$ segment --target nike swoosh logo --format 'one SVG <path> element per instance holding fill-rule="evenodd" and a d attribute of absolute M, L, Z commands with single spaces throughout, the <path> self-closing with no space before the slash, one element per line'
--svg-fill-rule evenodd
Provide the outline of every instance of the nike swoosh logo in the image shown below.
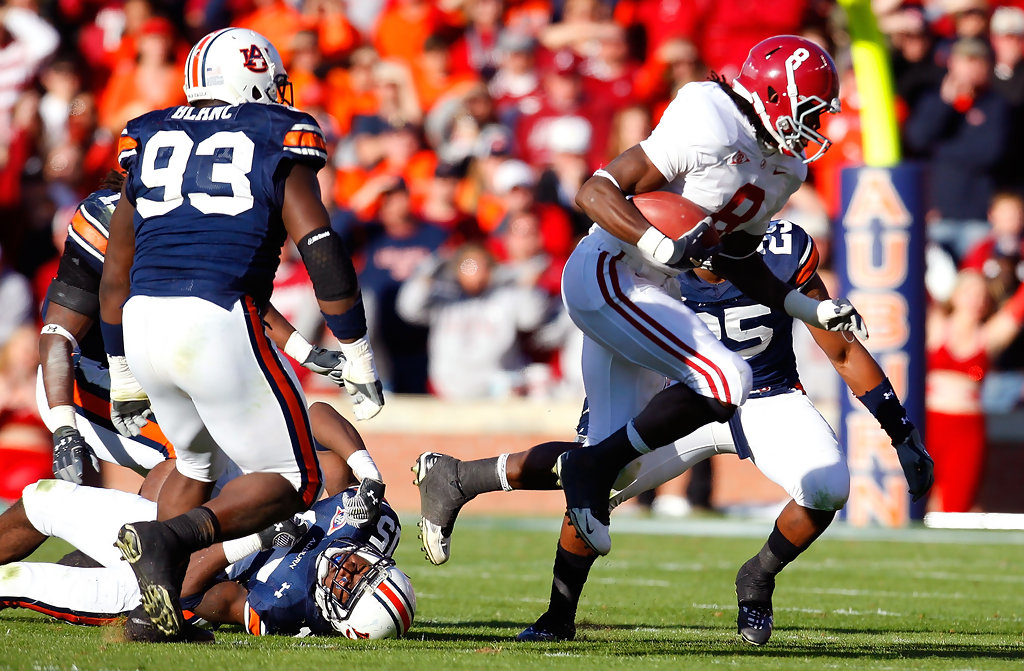
<path fill-rule="evenodd" d="M 779 168 L 774 168 L 773 170 L 773 174 L 775 175 L 779 175 L 788 174 L 786 171 L 778 169 Z"/>
<path fill-rule="evenodd" d="M 589 519 L 585 521 L 586 531 L 588 534 L 592 534 L 595 530 L 590 526 Z"/>

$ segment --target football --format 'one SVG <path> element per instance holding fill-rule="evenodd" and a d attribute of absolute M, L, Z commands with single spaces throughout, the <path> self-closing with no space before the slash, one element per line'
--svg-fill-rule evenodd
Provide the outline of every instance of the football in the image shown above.
<path fill-rule="evenodd" d="M 671 239 L 678 239 L 707 217 L 708 213 L 696 204 L 680 195 L 665 191 L 654 191 L 636 195 L 631 200 L 645 218 L 658 230 Z M 718 244 L 719 236 L 715 228 L 711 228 L 702 235 L 701 242 L 707 246 Z"/>

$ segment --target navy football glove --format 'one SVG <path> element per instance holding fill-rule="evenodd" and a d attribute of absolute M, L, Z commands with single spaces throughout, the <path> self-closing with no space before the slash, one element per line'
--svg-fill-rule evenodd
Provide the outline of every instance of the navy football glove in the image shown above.
<path fill-rule="evenodd" d="M 913 501 L 918 501 L 928 492 L 934 481 L 934 462 L 926 450 L 916 427 L 902 442 L 894 446 L 905 475 Z"/>

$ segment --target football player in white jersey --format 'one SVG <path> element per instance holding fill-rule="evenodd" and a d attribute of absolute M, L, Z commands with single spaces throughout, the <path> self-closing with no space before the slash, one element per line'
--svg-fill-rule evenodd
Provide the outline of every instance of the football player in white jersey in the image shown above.
<path fill-rule="evenodd" d="M 569 315 L 585 336 L 581 367 L 591 415 L 586 448 L 563 453 L 556 465 L 566 498 L 568 520 L 574 529 L 563 528 L 561 545 L 572 544 L 575 534 L 600 556 L 610 551 L 608 497 L 619 471 L 639 456 L 672 442 L 713 421 L 726 422 L 751 392 L 750 365 L 720 342 L 694 312 L 680 302 L 675 275 L 706 262 L 753 300 L 826 330 L 867 334 L 862 318 L 846 299 L 814 300 L 773 275 L 757 251 L 770 220 L 806 178 L 807 163 L 821 156 L 830 142 L 818 132 L 821 115 L 839 111 L 839 78 L 831 57 L 815 43 L 797 36 L 776 36 L 754 46 L 732 85 L 721 79 L 687 84 L 679 91 L 650 137 L 622 153 L 582 185 L 575 201 L 596 224 L 571 254 L 563 272 L 562 293 Z M 689 201 L 700 218 L 679 228 L 690 231 L 673 239 L 652 225 L 626 196 L 659 190 L 673 191 Z M 444 520 L 432 520 L 424 514 L 423 535 L 443 536 Z M 665 377 L 682 383 L 663 389 Z"/>
<path fill-rule="evenodd" d="M 583 371 L 591 418 L 587 449 L 566 453 L 557 464 L 566 499 L 569 519 L 582 540 L 599 555 L 610 552 L 607 497 L 619 470 L 638 456 L 677 439 L 712 421 L 726 421 L 750 394 L 751 370 L 741 357 L 724 346 L 679 299 L 675 276 L 685 269 L 707 262 L 750 298 L 822 329 L 867 334 L 861 317 L 847 300 L 814 300 L 774 276 L 756 251 L 771 219 L 806 177 L 808 162 L 820 156 L 830 144 L 818 131 L 821 114 L 839 111 L 837 70 L 829 55 L 815 43 L 796 36 L 778 36 L 755 44 L 732 86 L 720 79 L 688 84 L 679 91 L 650 137 L 624 152 L 583 184 L 575 200 L 596 224 L 573 252 L 563 273 L 562 296 L 574 323 L 584 332 Z M 645 219 L 626 196 L 662 189 L 678 193 L 696 206 L 703 219 L 686 234 L 671 239 Z M 658 391 L 665 376 L 683 383 Z M 709 228 L 719 233 L 720 244 L 707 244 Z"/>
<path fill-rule="evenodd" d="M 610 508 L 678 476 L 695 464 L 715 454 L 730 453 L 749 459 L 767 476 L 792 496 L 760 552 L 745 563 L 737 574 L 738 630 L 745 641 L 761 646 L 769 640 L 773 625 L 772 597 L 776 575 L 803 552 L 826 529 L 849 495 L 849 467 L 833 432 L 802 391 L 792 346 L 792 317 L 758 304 L 707 269 L 694 269 L 678 276 L 682 297 L 723 343 L 747 362 L 754 373 L 751 397 L 725 424 L 710 423 L 664 448 L 640 456 L 622 470 L 613 488 Z M 423 548 L 430 562 L 441 563 L 450 557 L 450 528 L 463 504 L 485 491 L 554 488 L 555 483 L 551 468 L 559 454 L 578 445 L 553 441 L 520 453 L 464 462 L 436 452 L 421 455 L 414 470 L 428 474 L 418 480 L 423 514 L 447 519 L 449 526 L 445 539 L 423 535 Z M 853 392 L 873 414 L 892 440 L 915 501 L 926 493 L 933 479 L 933 463 L 884 373 L 861 343 L 840 333 L 811 329 L 812 335 Z M 576 607 L 596 554 L 578 539 L 562 537 L 555 560 L 553 585 L 548 610 L 517 638 L 523 641 L 560 641 L 574 638 Z M 773 222 L 759 250 L 773 274 L 812 297 L 827 300 L 828 294 L 817 273 L 818 255 L 810 235 L 789 221 Z M 577 432 L 585 439 L 589 414 L 585 411 Z"/>

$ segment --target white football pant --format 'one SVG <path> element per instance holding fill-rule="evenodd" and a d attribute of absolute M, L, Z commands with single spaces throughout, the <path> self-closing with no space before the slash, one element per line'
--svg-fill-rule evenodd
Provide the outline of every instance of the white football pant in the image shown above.
<path fill-rule="evenodd" d="M 850 476 L 846 460 L 831 428 L 804 393 L 794 391 L 773 396 L 750 398 L 737 412 L 733 421 L 741 426 L 752 461 L 768 478 L 783 488 L 799 505 L 816 510 L 840 510 L 845 504 L 850 492 Z M 624 468 L 614 486 L 611 508 L 645 491 L 676 478 L 696 463 L 716 454 L 737 452 L 737 445 L 729 423 L 712 422 L 672 444 L 652 451 L 636 459 Z"/>
<path fill-rule="evenodd" d="M 666 378 L 682 382 L 701 395 L 739 406 L 746 400 L 751 388 L 752 374 L 748 363 L 724 346 L 680 299 L 677 282 L 653 269 L 630 263 L 607 234 L 594 233 L 583 239 L 570 256 L 562 276 L 563 299 L 572 320 L 586 334 L 582 362 L 584 383 L 591 411 L 588 443 L 595 444 L 622 427 L 644 408 L 654 394 L 664 387 Z"/>
<path fill-rule="evenodd" d="M 216 480 L 229 458 L 245 473 L 278 473 L 288 480 L 310 505 L 319 497 L 321 481 L 304 394 L 292 370 L 265 333 L 262 320 L 250 298 L 239 299 L 229 311 L 201 298 L 133 296 L 125 305 L 123 315 L 126 357 L 132 372 L 149 396 L 162 429 L 175 447 L 178 471 L 195 480 L 209 482 Z"/>

